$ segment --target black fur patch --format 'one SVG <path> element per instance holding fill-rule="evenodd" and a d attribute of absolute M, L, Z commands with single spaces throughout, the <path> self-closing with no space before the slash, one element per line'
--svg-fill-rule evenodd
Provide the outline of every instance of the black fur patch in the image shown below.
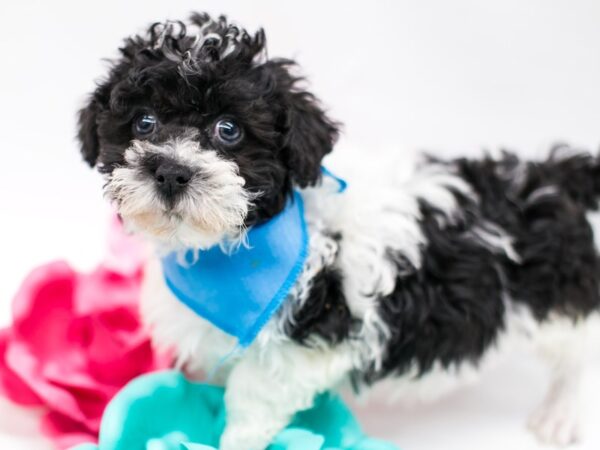
<path fill-rule="evenodd" d="M 285 326 L 285 333 L 299 343 L 305 344 L 310 336 L 317 336 L 331 344 L 336 344 L 349 337 L 353 320 L 348 309 L 342 289 L 342 276 L 336 268 L 326 267 L 316 275 L 312 282 L 309 295 L 301 309 L 294 313 L 292 322 L 287 322 Z"/>
<path fill-rule="evenodd" d="M 411 274 L 400 277 L 392 294 L 380 299 L 379 312 L 391 333 L 381 371 L 365 373 L 366 382 L 372 382 L 389 374 L 402 374 L 415 364 L 420 374 L 428 371 L 436 361 L 445 366 L 464 361 L 476 362 L 504 326 L 504 305 L 502 301 L 502 285 L 497 256 L 468 237 L 463 226 L 441 229 L 439 221 L 438 212 L 422 203 L 423 218 L 421 228 L 428 242 L 423 254 L 422 266 Z"/>
<path fill-rule="evenodd" d="M 458 160 L 459 173 L 474 187 L 481 197 L 481 216 L 500 225 L 515 238 L 515 247 L 521 258 L 521 262 L 506 265 L 511 296 L 516 301 L 528 306 L 538 320 L 544 320 L 554 311 L 576 320 L 599 308 L 600 264 L 594 243 L 593 232 L 586 218 L 587 211 L 598 209 L 597 199 L 600 192 L 600 172 L 597 160 L 587 153 L 569 151 L 563 147 L 556 147 L 547 161 L 518 163 L 516 156 L 507 153 L 502 160 L 494 161 L 488 158 L 481 161 Z M 521 174 L 515 178 L 515 169 Z"/>
<path fill-rule="evenodd" d="M 427 240 L 422 265 L 412 274 L 399 276 L 393 295 L 380 299 L 379 311 L 391 332 L 382 369 L 366 371 L 363 378 L 369 383 L 389 374 L 401 374 L 415 366 L 421 374 L 429 370 L 436 361 L 445 367 L 465 361 L 476 363 L 504 327 L 505 293 L 513 301 L 527 306 L 538 321 L 545 321 L 553 312 L 577 320 L 600 308 L 600 264 L 586 212 L 597 209 L 600 190 L 599 163 L 590 155 L 581 153 L 564 156 L 564 149 L 555 149 L 548 160 L 541 162 L 522 162 L 514 155 L 506 153 L 502 159 L 458 160 L 449 163 L 473 188 L 481 200 L 477 204 L 461 199 L 461 221 L 441 229 L 434 211 L 423 202 L 421 227 Z M 514 247 L 520 258 L 515 260 L 495 251 L 473 237 L 473 227 L 483 227 L 487 222 L 497 225 L 514 238 Z"/>

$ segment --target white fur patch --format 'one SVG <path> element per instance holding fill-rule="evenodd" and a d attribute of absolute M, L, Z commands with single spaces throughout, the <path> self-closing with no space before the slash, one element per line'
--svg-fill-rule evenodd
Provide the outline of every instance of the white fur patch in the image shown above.
<path fill-rule="evenodd" d="M 594 238 L 594 245 L 598 252 L 600 252 L 600 212 L 596 211 L 591 211 L 586 214 L 586 218 L 590 225 L 592 229 Z"/>
<path fill-rule="evenodd" d="M 239 175 L 237 164 L 220 157 L 216 151 L 202 149 L 192 135 L 170 140 L 160 146 L 144 141 L 134 141 L 125 153 L 126 166 L 116 168 L 110 176 L 105 188 L 107 196 L 117 204 L 117 209 L 130 229 L 149 238 L 165 251 L 206 248 L 219 243 L 244 240 L 244 223 L 253 196 L 244 189 L 245 180 Z M 156 190 L 155 180 L 143 171 L 141 165 L 143 157 L 148 155 L 158 155 L 168 157 L 193 170 L 194 174 L 184 193 L 175 205 L 169 205 L 162 201 Z"/>
<path fill-rule="evenodd" d="M 241 362 L 234 367 L 229 378 L 225 398 L 227 410 L 227 427 L 221 439 L 219 448 L 223 450 L 263 450 L 280 430 L 287 425 L 296 412 L 307 409 L 312 405 L 317 394 L 336 387 L 353 367 L 348 346 L 341 346 L 334 349 L 306 348 L 295 343 L 287 342 L 259 351 L 251 348 Z"/>
<path fill-rule="evenodd" d="M 166 59 L 180 64 L 180 74 L 184 77 L 188 74 L 198 72 L 198 63 L 201 58 L 201 53 L 204 47 L 208 46 L 217 51 L 216 59 L 222 60 L 234 53 L 235 49 L 241 45 L 245 39 L 249 39 L 248 33 L 241 27 L 235 24 L 222 22 L 220 18 L 217 22 L 206 15 L 202 24 L 190 23 L 184 24 L 178 21 L 169 21 L 156 25 L 151 29 L 154 34 L 152 48 L 156 50 L 161 50 Z M 266 47 L 254 57 L 253 64 L 261 64 L 267 60 Z M 174 47 L 170 41 L 174 39 L 181 42 L 183 38 L 189 38 L 184 48 Z M 211 62 L 215 60 L 215 55 L 212 51 L 205 54 L 203 62 Z"/>
<path fill-rule="evenodd" d="M 528 425 L 542 443 L 564 447 L 577 442 L 581 438 L 580 417 L 580 384 L 585 351 L 584 352 L 587 321 L 576 323 L 565 318 L 553 317 L 548 323 L 540 327 L 540 338 L 538 342 L 538 348 L 541 354 L 551 368 L 550 387 L 543 401 L 530 417 Z"/>
<path fill-rule="evenodd" d="M 472 196 L 468 185 L 442 165 L 428 165 L 421 168 L 408 180 L 400 185 L 376 186 L 371 183 L 361 186 L 360 182 L 351 183 L 346 193 L 340 195 L 330 188 L 320 187 L 309 189 L 303 192 L 307 220 L 313 230 L 324 229 L 342 235 L 336 264 L 344 275 L 344 292 L 348 306 L 353 316 L 361 320 L 360 337 L 355 341 L 359 347 L 356 358 L 356 364 L 362 366 L 374 364 L 375 368 L 380 367 L 389 335 L 389 330 L 377 311 L 379 298 L 391 294 L 403 269 L 389 257 L 391 251 L 401 255 L 408 263 L 407 272 L 420 268 L 422 247 L 427 244 L 419 224 L 421 217 L 419 201 L 424 200 L 443 214 L 446 223 L 453 223 L 460 210 L 454 192 L 467 196 Z"/>

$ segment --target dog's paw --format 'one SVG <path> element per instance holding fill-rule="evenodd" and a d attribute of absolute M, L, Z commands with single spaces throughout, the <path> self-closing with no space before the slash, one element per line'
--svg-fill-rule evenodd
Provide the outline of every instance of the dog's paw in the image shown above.
<path fill-rule="evenodd" d="M 544 402 L 531 416 L 528 422 L 528 427 L 542 443 L 549 445 L 560 447 L 566 447 L 580 441 L 581 437 L 581 430 L 579 414 L 576 406 L 569 402 L 553 401 L 555 402 Z"/>

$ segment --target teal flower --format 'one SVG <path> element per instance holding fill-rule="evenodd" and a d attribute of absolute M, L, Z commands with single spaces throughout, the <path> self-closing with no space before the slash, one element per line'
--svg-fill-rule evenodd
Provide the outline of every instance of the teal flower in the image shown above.
<path fill-rule="evenodd" d="M 103 416 L 98 445 L 87 444 L 78 446 L 71 450 L 129 450 L 134 449 L 157 450 L 215 450 L 225 425 L 224 390 L 218 387 L 188 381 L 180 372 L 167 371 L 141 376 L 130 383 L 111 401 Z M 350 411 L 336 395 L 324 394 L 316 399 L 314 407 L 297 415 L 289 426 L 276 437 L 268 450 L 399 450 L 395 445 L 365 437 Z"/>

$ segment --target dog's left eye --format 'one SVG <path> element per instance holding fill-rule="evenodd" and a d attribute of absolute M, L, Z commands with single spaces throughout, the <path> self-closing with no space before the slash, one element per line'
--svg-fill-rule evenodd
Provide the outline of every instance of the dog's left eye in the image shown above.
<path fill-rule="evenodd" d="M 157 125 L 157 121 L 156 117 L 150 114 L 145 114 L 140 116 L 135 120 L 134 125 L 134 131 L 136 135 L 141 136 L 147 136 L 151 134 L 155 131 Z"/>
<path fill-rule="evenodd" d="M 235 144 L 241 140 L 243 133 L 242 129 L 234 120 L 230 119 L 220 119 L 216 124 L 214 133 L 217 139 L 221 142 L 227 145 L 231 145 Z"/>

